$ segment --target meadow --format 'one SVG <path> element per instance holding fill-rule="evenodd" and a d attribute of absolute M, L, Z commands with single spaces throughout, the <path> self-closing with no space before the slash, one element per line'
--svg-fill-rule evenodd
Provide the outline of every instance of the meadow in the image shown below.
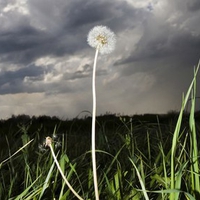
<path fill-rule="evenodd" d="M 151 114 L 124 116 L 109 113 L 96 117 L 96 140 L 98 184 L 100 199 L 116 200 L 141 199 L 200 199 L 199 178 L 199 156 L 200 148 L 198 139 L 200 135 L 200 111 L 195 112 L 192 105 L 190 112 L 184 111 L 184 103 L 180 112 L 172 111 L 164 115 Z M 36 117 L 32 117 L 25 115 L 13 116 L 9 119 L 0 121 L 0 190 L 0 199 L 19 200 L 31 199 L 54 200 L 77 199 L 67 186 L 61 176 L 56 166 L 49 148 L 44 146 L 45 137 L 50 136 L 53 138 L 53 147 L 61 168 L 67 179 L 79 195 L 84 199 L 95 199 L 94 189 L 92 177 L 91 144 L 91 123 L 92 117 L 87 113 L 84 118 L 78 118 L 63 120 L 56 117 L 42 116 Z M 190 101 L 195 103 L 194 98 Z M 27 144 L 24 148 L 20 148 Z"/>

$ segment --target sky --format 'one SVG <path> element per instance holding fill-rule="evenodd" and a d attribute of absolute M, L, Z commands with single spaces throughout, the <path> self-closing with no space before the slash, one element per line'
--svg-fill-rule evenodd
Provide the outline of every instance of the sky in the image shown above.
<path fill-rule="evenodd" d="M 200 59 L 200 0 L 100 0 L 96 1 L 91 0 L 0 0 L 0 118 L 3 119 L 22 114 L 38 116 L 42 115 L 55 116 L 65 119 L 87 114 L 92 111 L 92 73 L 95 50 L 87 44 L 87 34 L 95 26 L 101 25 L 109 27 L 116 35 L 116 49 L 109 55 L 99 55 L 97 63 L 96 81 L 97 99 L 97 115 L 108 113 L 126 115 L 153 113 L 163 114 L 174 110 L 179 111 L 181 106 L 182 94 L 186 92 L 192 80 L 194 68 Z M 197 109 L 200 109 L 200 101 L 198 98 L 196 102 Z M 199 89 L 196 96 L 200 96 Z M 200 79 L 199 73 L 196 79 Z"/>

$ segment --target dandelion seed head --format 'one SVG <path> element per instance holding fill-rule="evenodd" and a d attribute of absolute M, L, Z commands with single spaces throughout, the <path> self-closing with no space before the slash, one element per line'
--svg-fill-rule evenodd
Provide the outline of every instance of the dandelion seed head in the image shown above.
<path fill-rule="evenodd" d="M 60 141 L 55 143 L 55 148 L 58 148 L 62 146 L 62 143 Z"/>
<path fill-rule="evenodd" d="M 47 150 L 44 145 L 40 144 L 38 146 L 40 152 L 44 152 L 47 151 Z"/>
<path fill-rule="evenodd" d="M 45 146 L 49 146 L 52 145 L 53 140 L 52 139 L 52 138 L 48 136 L 47 138 L 46 136 L 45 145 Z"/>
<path fill-rule="evenodd" d="M 88 35 L 87 40 L 88 44 L 92 47 L 98 49 L 101 54 L 108 54 L 112 52 L 115 48 L 116 41 L 116 37 L 114 33 L 108 27 L 104 26 L 96 26 L 92 29 L 91 29 Z"/>
<path fill-rule="evenodd" d="M 52 135 L 53 139 L 57 139 L 59 137 L 55 134 Z"/>

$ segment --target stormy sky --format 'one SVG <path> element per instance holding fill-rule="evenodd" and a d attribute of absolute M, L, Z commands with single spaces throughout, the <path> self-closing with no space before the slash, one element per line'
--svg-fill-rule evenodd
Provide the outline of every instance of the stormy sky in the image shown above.
<path fill-rule="evenodd" d="M 75 117 L 83 111 L 92 111 L 92 94 L 91 89 L 93 60 L 96 51 L 87 44 L 87 33 L 95 26 L 100 25 L 107 26 L 115 33 L 117 38 L 116 49 L 110 55 L 102 55 L 98 57 L 96 80 L 97 96 L 97 111 L 98 115 L 108 112 L 132 115 L 147 113 L 166 113 L 172 110 L 180 110 L 182 94 L 186 93 L 193 76 L 194 66 L 198 64 L 200 57 L 200 0 L 100 0 L 96 1 L 90 0 L 0 0 L 0 118 L 7 118 L 13 115 L 25 114 L 38 116 L 43 115 L 57 116 L 65 119 Z M 197 108 L 200 108 L 200 102 L 197 98 Z"/>

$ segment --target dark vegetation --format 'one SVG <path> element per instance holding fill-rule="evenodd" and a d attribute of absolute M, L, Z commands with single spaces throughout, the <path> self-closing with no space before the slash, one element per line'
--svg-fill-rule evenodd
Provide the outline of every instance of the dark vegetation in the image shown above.
<path fill-rule="evenodd" d="M 1 166 L 0 180 L 4 185 L 2 191 L 1 198 L 6 196 L 12 182 L 9 177 L 14 177 L 12 196 L 20 194 L 27 187 L 23 173 L 24 165 L 28 163 L 31 173 L 34 174 L 39 165 L 47 164 L 45 158 L 50 156 L 48 149 L 40 149 L 46 137 L 56 135 L 55 142 L 63 144 L 64 140 L 66 145 L 58 145 L 57 149 L 57 153 L 62 152 L 66 153 L 71 163 L 77 163 L 76 169 L 78 174 L 80 174 L 80 179 L 85 180 L 84 175 L 88 173 L 88 166 L 91 166 L 90 144 L 91 130 L 91 117 L 77 118 L 69 120 L 62 120 L 56 117 L 43 116 L 35 117 L 31 117 L 27 115 L 20 115 L 18 116 L 13 116 L 9 119 L 0 121 L 0 163 L 7 158 L 31 139 L 35 140 L 22 153 L 27 156 L 27 163 L 24 162 L 20 156 L 20 152 L 10 160 Z M 160 150 L 159 146 L 161 143 L 166 155 L 170 150 L 173 134 L 177 121 L 179 113 L 174 111 L 164 115 L 150 114 L 127 116 L 118 116 L 114 114 L 108 114 L 97 117 L 96 135 L 97 143 L 97 148 L 103 152 L 107 152 L 114 156 L 119 153 L 117 159 L 120 164 L 120 168 L 127 172 L 132 166 L 128 161 L 128 157 L 134 158 L 135 155 L 141 155 L 144 162 L 149 162 L 145 174 L 151 174 L 151 170 L 157 161 Z M 106 153 L 102 153 L 97 157 L 98 171 L 109 169 L 111 165 L 112 160 Z M 189 132 L 188 122 L 189 114 L 185 113 L 182 122 L 182 133 L 183 137 L 180 138 L 180 142 L 185 139 L 185 134 Z M 200 111 L 195 113 L 197 138 L 200 138 Z M 114 176 L 115 170 L 114 169 L 118 170 L 118 165 L 112 165 L 113 174 L 109 172 L 108 179 Z M 83 184 L 83 191 L 93 192 L 92 186 L 88 191 L 88 180 L 86 180 L 87 184 Z M 149 175 L 146 180 L 147 188 L 150 187 L 153 181 Z M 101 197 L 106 199 L 106 189 L 102 187 Z M 61 177 L 54 190 L 55 191 L 60 190 L 61 184 Z M 161 188 L 161 184 L 155 184 L 154 190 Z M 51 195 L 51 187 L 55 187 L 50 185 L 46 192 Z M 38 157 L 44 154 L 44 157 L 38 163 Z M 134 184 L 139 186 L 139 182 L 135 178 Z M 131 171 L 125 176 L 130 176 Z M 152 146 L 148 147 L 149 143 Z M 23 154 L 23 159 L 25 158 Z"/>
<path fill-rule="evenodd" d="M 64 134 L 67 138 L 68 146 L 69 150 L 68 154 L 72 159 L 75 158 L 84 152 L 90 149 L 91 126 L 91 122 L 92 118 L 87 116 L 83 118 L 78 118 L 63 120 L 55 116 L 51 117 L 49 116 L 45 116 L 31 117 L 27 115 L 19 115 L 17 116 L 13 115 L 12 117 L 6 120 L 0 120 L 0 132 L 1 160 L 5 159 L 9 155 L 5 152 L 8 148 L 9 144 L 12 152 L 19 148 L 18 140 L 21 141 L 21 137 L 25 132 L 32 139 L 37 140 L 37 145 L 42 144 L 44 139 L 48 136 L 52 136 L 56 128 L 56 133 L 59 138 Z M 143 140 L 148 130 L 150 135 L 154 138 L 156 133 L 160 132 L 164 138 L 168 138 L 171 140 L 173 131 L 176 124 L 179 113 L 174 111 L 164 115 L 149 114 L 129 116 L 121 116 L 119 117 L 114 114 L 108 114 L 97 117 L 97 145 L 99 145 L 99 148 L 103 149 L 101 145 L 103 145 L 105 141 L 98 140 L 103 138 L 116 145 L 121 136 L 125 135 L 129 132 L 131 127 L 132 134 L 138 137 L 138 140 Z M 188 114 L 185 114 L 184 119 L 185 122 L 184 127 L 188 127 Z M 196 123 L 200 122 L 200 112 L 196 112 Z M 141 143 L 145 146 L 144 142 Z M 98 134 L 100 136 L 98 139 Z"/>

